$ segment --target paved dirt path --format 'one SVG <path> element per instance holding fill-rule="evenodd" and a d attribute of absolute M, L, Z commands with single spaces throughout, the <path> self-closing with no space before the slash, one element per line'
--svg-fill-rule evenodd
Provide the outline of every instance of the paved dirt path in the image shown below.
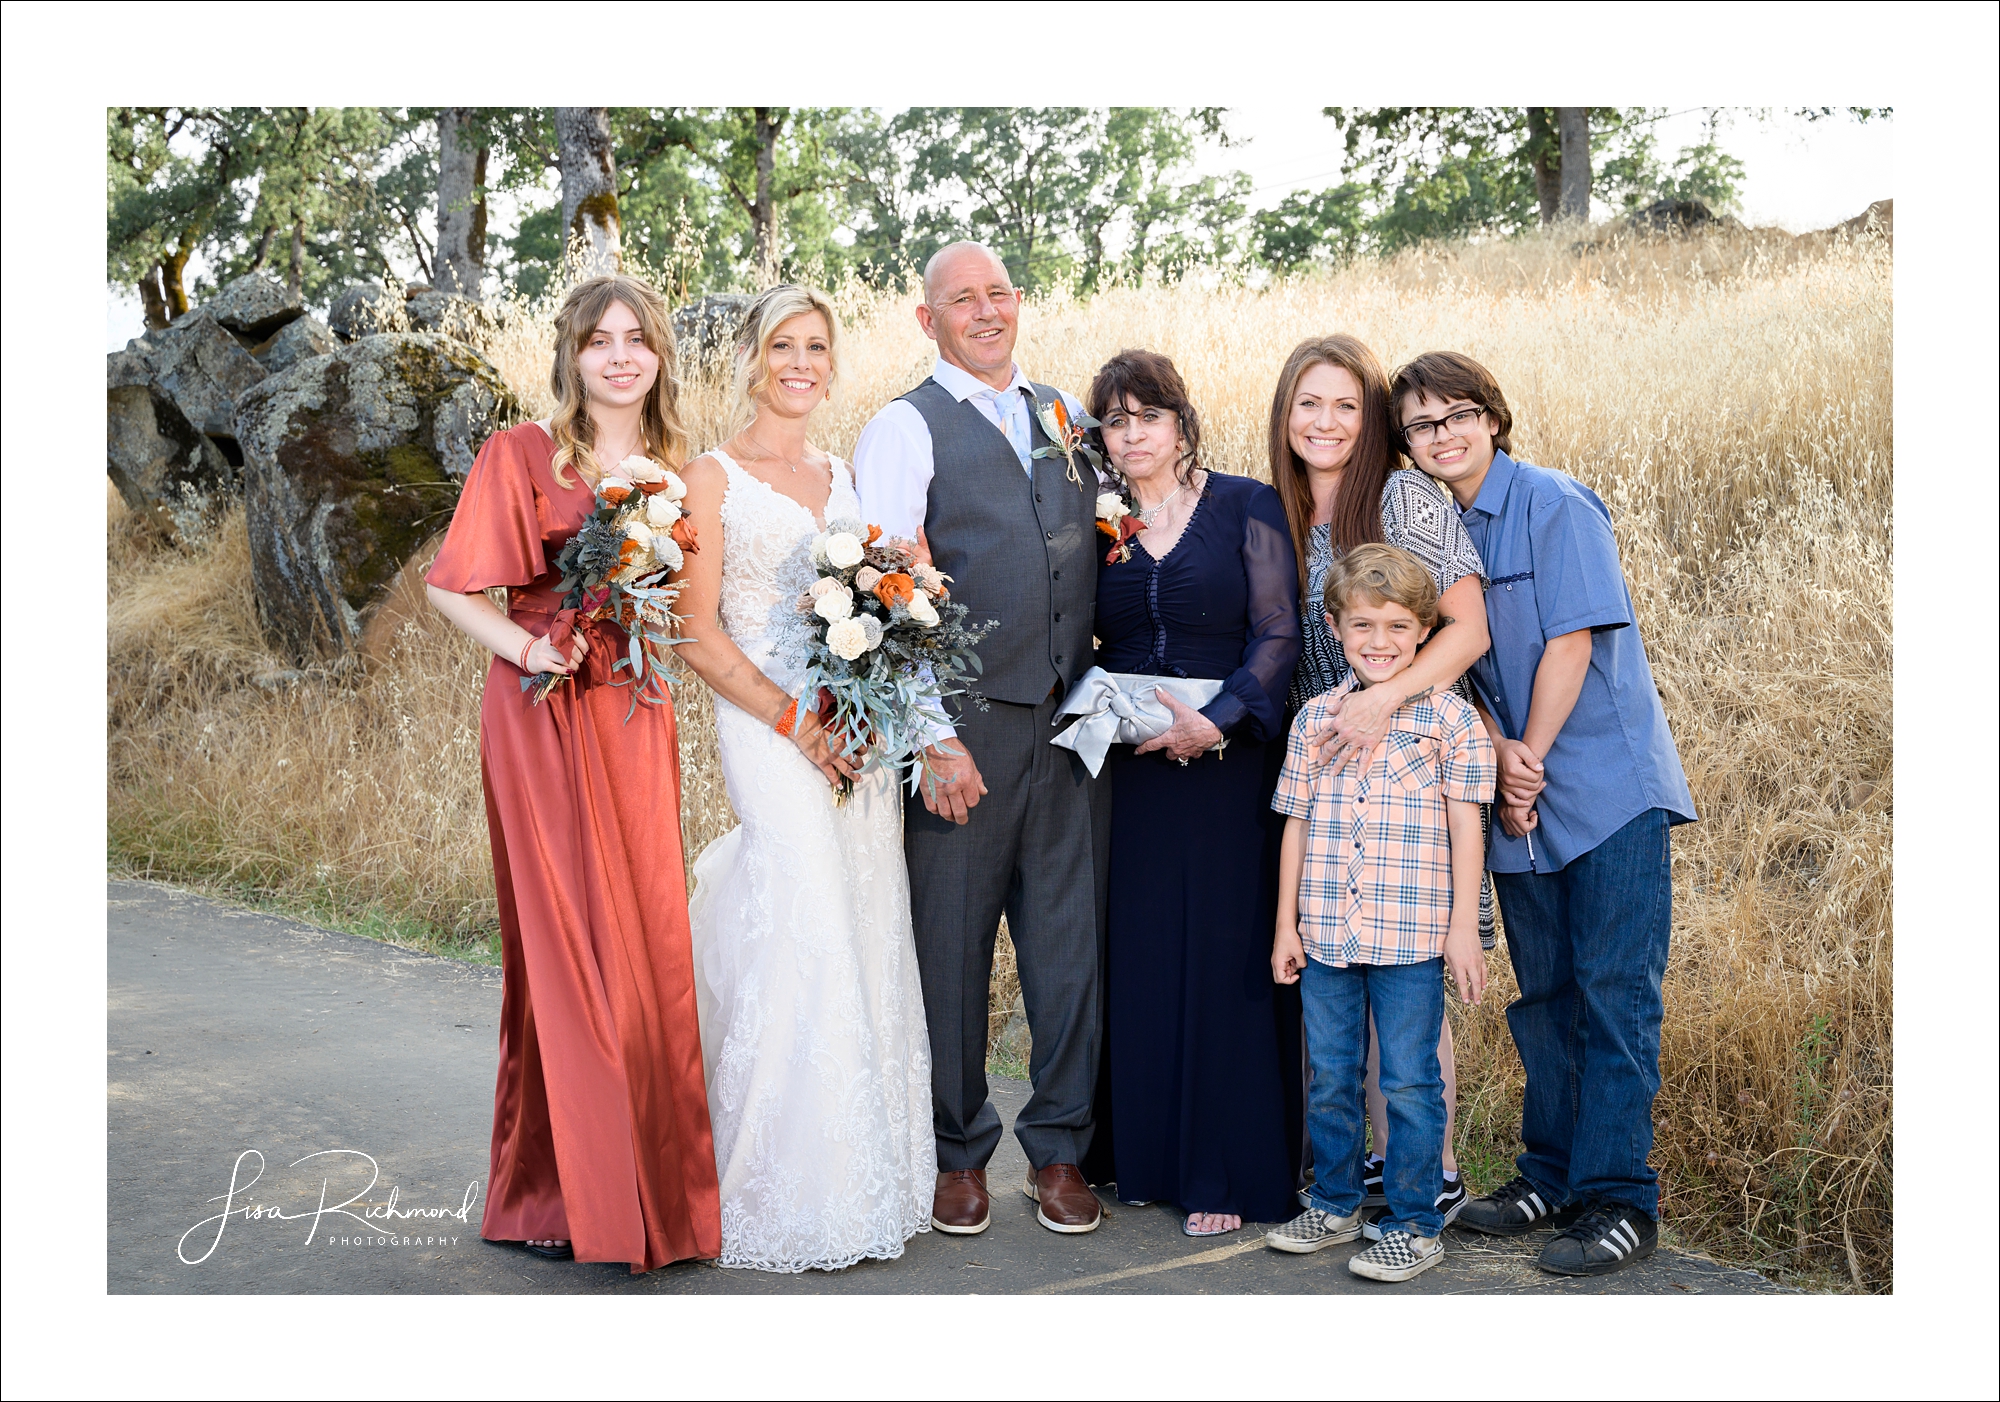
<path fill-rule="evenodd" d="M 638 1278 L 615 1266 L 549 1263 L 479 1239 L 501 986 L 498 970 L 433 958 L 143 883 L 109 884 L 109 1287 L 112 1293 L 430 1293 L 497 1292 L 706 1293 L 1329 1293 L 1394 1290 L 1434 1293 L 1766 1293 L 1778 1288 L 1757 1275 L 1670 1250 L 1609 1278 L 1575 1282 L 1544 1275 L 1531 1264 L 1540 1237 L 1505 1243 L 1453 1231 L 1445 1263 L 1404 1286 L 1373 1286 L 1346 1271 L 1347 1247 L 1299 1259 L 1264 1250 L 1255 1232 L 1201 1242 L 1182 1237 L 1170 1211 L 1109 1204 L 1104 1227 L 1087 1237 L 1059 1237 L 1040 1228 L 1020 1187 L 1026 1165 L 1010 1133 L 993 1163 L 994 1226 L 979 1238 L 920 1234 L 897 1262 L 868 1262 L 842 1273 L 775 1276 L 684 1263 Z M 1028 1087 L 999 1081 L 995 1101 L 1010 1126 Z"/>

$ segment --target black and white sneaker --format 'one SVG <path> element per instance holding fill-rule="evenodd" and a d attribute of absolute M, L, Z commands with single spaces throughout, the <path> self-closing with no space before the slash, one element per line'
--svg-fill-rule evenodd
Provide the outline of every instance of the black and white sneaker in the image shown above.
<path fill-rule="evenodd" d="M 1364 1158 L 1362 1168 L 1363 1206 L 1386 1205 L 1384 1186 L 1385 1159 L 1371 1155 Z"/>
<path fill-rule="evenodd" d="M 1582 1215 L 1582 1207 L 1554 1208 L 1527 1179 L 1517 1176 L 1495 1192 L 1467 1202 L 1456 1216 L 1457 1225 L 1490 1235 L 1512 1237 L 1545 1227 L 1567 1227 Z"/>
<path fill-rule="evenodd" d="M 1638 1209 L 1607 1199 L 1599 1199 L 1542 1250 L 1537 1263 L 1544 1271 L 1567 1276 L 1593 1276 L 1612 1272 L 1652 1254 L 1657 1246 L 1658 1231 L 1656 1222 Z"/>
<path fill-rule="evenodd" d="M 1348 1266 L 1351 1273 L 1364 1278 L 1387 1282 L 1404 1282 L 1443 1260 L 1444 1250 L 1438 1237 L 1419 1237 L 1397 1227 L 1389 1231 L 1377 1242 L 1349 1260 Z"/>
<path fill-rule="evenodd" d="M 1448 1227 L 1459 1217 L 1470 1199 L 1463 1175 L 1459 1179 L 1447 1181 L 1435 1201 L 1442 1216 L 1442 1226 Z M 1361 1234 L 1367 1241 L 1380 1241 L 1382 1236 L 1381 1223 L 1388 1218 L 1388 1209 L 1385 1203 L 1382 1207 L 1363 1208 Z"/>

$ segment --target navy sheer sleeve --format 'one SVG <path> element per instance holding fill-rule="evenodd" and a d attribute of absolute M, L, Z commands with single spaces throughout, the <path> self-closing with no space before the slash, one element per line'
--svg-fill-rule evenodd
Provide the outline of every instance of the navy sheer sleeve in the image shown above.
<path fill-rule="evenodd" d="M 1225 679 L 1225 692 L 1201 712 L 1226 735 L 1247 725 L 1249 738 L 1268 742 L 1286 734 L 1286 699 L 1301 647 L 1296 555 L 1280 499 L 1272 488 L 1258 483 L 1245 514 L 1241 548 L 1242 566 L 1247 582 L 1247 636 L 1240 665 Z"/>

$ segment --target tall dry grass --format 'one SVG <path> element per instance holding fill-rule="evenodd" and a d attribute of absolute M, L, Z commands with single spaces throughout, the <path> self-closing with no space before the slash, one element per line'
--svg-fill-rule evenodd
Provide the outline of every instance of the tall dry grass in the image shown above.
<path fill-rule="evenodd" d="M 1338 329 L 1360 334 L 1391 364 L 1427 348 L 1461 348 L 1495 369 L 1516 408 L 1518 456 L 1575 473 L 1608 500 L 1654 668 L 1703 821 L 1675 830 L 1675 939 L 1668 973 L 1657 1152 L 1665 1219 L 1681 1240 L 1824 1287 L 1883 1291 L 1891 1282 L 1890 262 L 1883 245 L 1743 234 L 1704 241 L 1514 242 L 1429 251 L 1272 288 L 1116 289 L 1085 303 L 1054 293 L 1026 311 L 1019 359 L 1038 379 L 1080 388 L 1112 351 L 1144 345 L 1175 357 L 1202 409 L 1213 467 L 1261 475 L 1268 394 L 1283 356 L 1299 338 Z M 178 554 L 112 506 L 110 852 L 114 866 L 309 910 L 376 932 L 490 958 L 494 911 L 478 780 L 476 712 L 484 659 L 399 584 L 372 633 L 368 663 L 299 676 L 265 653 L 255 627 L 240 517 Z M 845 455 L 871 412 L 922 376 L 932 354 L 901 295 L 841 288 L 847 372 L 817 438 Z M 1494 995 L 1478 1010 L 1458 1009 L 1461 1153 L 1477 1174 L 1501 1173 L 1515 1149 L 1521 1075 L 1503 1019 L 1512 977 L 1496 957 Z M 695 682 L 680 689 L 684 838 L 691 854 L 732 822 L 717 770 L 708 694 Z M 526 308 L 489 351 L 536 413 L 545 410 L 548 307 Z M 687 411 L 698 444 L 725 435 L 728 398 L 714 376 L 691 372 Z M 1007 1060 L 1020 1056 L 1005 950 L 993 1024 Z"/>

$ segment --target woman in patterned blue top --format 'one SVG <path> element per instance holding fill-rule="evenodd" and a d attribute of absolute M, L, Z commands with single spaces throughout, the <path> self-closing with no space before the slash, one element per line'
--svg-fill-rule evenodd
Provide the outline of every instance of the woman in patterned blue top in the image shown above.
<path fill-rule="evenodd" d="M 1440 625 L 1413 665 L 1390 685 L 1369 687 L 1342 698 L 1325 741 L 1333 755 L 1362 755 L 1386 739 L 1390 714 L 1407 700 L 1446 688 L 1472 699 L 1465 673 L 1488 649 L 1483 566 L 1448 494 L 1426 474 L 1413 469 L 1393 470 L 1397 455 L 1390 414 L 1388 374 L 1372 350 L 1355 337 L 1339 334 L 1305 340 L 1293 350 L 1277 380 L 1269 426 L 1271 478 L 1283 502 L 1299 562 L 1302 647 L 1290 694 L 1290 713 L 1346 680 L 1350 667 L 1338 641 L 1328 629 L 1318 602 L 1334 557 L 1363 543 L 1386 543 L 1410 552 L 1427 566 L 1439 590 Z M 1366 1175 L 1371 1193 L 1379 1190 L 1379 1160 L 1387 1135 L 1387 1115 L 1375 1080 L 1372 1037 L 1367 1099 L 1375 1143 Z M 1444 1156 L 1449 1214 L 1464 1203 L 1448 1123 Z M 1491 878 L 1481 885 L 1479 932 L 1484 949 L 1495 945 Z M 1449 1020 L 1438 1049 L 1450 1109 L 1455 1110 L 1455 1074 Z"/>

